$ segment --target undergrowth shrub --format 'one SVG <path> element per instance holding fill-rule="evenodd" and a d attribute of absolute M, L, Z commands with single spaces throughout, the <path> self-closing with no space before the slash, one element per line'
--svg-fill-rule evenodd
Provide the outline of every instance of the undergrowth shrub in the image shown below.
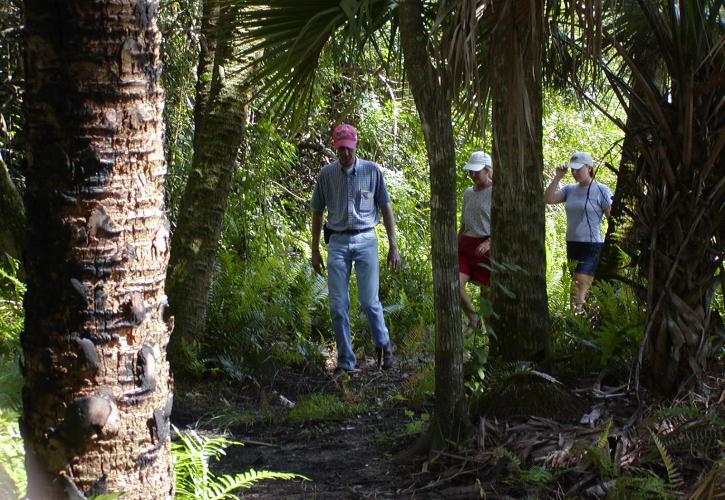
<path fill-rule="evenodd" d="M 24 313 L 22 302 L 26 290 L 25 285 L 17 276 L 19 265 L 18 261 L 8 258 L 9 265 L 4 269 L 0 266 L 0 498 L 20 498 L 25 495 L 26 479 L 24 463 L 24 450 L 18 424 L 21 408 L 21 397 L 22 379 L 18 366 L 18 359 L 20 351 L 19 336 L 23 327 Z"/>
<path fill-rule="evenodd" d="M 237 360 L 248 370 L 257 370 L 268 364 L 283 364 L 302 365 L 309 368 L 319 368 L 322 364 L 320 342 L 326 342 L 330 337 L 329 315 L 326 311 L 327 286 L 325 280 L 313 273 L 309 264 L 299 260 L 272 258 L 247 262 L 231 251 L 220 251 L 218 258 L 218 266 L 213 285 L 208 320 L 208 338 L 214 340 L 203 347 L 203 351 L 207 358 L 218 358 L 221 354 Z"/>
<path fill-rule="evenodd" d="M 17 276 L 20 262 L 8 257 L 9 271 L 0 266 L 0 356 L 13 356 L 20 351 L 19 337 L 24 321 L 23 298 L 26 289 L 25 285 Z"/>
<path fill-rule="evenodd" d="M 230 445 L 242 445 L 242 443 L 228 440 L 225 436 L 208 437 L 201 435 L 192 430 L 181 432 L 174 427 L 178 441 L 172 441 L 172 453 L 175 459 L 175 475 L 176 493 L 175 498 L 186 500 L 209 500 L 236 499 L 241 498 L 232 492 L 237 490 L 250 488 L 261 480 L 278 479 L 288 480 L 296 478 L 309 479 L 298 474 L 277 472 L 249 470 L 245 473 L 217 475 L 212 472 L 209 463 L 211 459 L 218 460 Z"/>
<path fill-rule="evenodd" d="M 23 498 L 26 488 L 26 478 L 24 460 L 25 455 L 23 445 L 18 426 L 19 411 L 0 406 L 0 498 Z"/>
<path fill-rule="evenodd" d="M 586 312 L 582 314 L 574 314 L 567 305 L 550 311 L 552 335 L 556 357 L 572 357 L 572 362 L 568 363 L 568 367 L 579 373 L 585 370 L 598 369 L 608 366 L 615 372 L 626 373 L 637 356 L 644 329 L 645 317 L 645 306 L 638 298 L 630 286 L 619 283 L 596 281 L 592 287 L 587 300 Z M 561 281 L 560 288 L 567 288 L 571 280 L 567 274 Z"/>
<path fill-rule="evenodd" d="M 434 311 L 432 285 L 432 274 L 429 259 L 423 260 L 405 258 L 400 268 L 395 272 L 384 272 L 381 276 L 381 300 L 384 306 L 385 319 L 392 341 L 401 349 L 409 348 L 408 352 L 426 350 L 431 337 L 428 333 L 428 326 L 434 324 Z"/>
<path fill-rule="evenodd" d="M 405 379 L 404 383 L 401 387 L 400 399 L 407 400 L 407 406 L 413 409 L 421 411 L 427 405 L 433 402 L 435 387 L 434 367 L 431 363 L 422 370 L 413 374 Z"/>

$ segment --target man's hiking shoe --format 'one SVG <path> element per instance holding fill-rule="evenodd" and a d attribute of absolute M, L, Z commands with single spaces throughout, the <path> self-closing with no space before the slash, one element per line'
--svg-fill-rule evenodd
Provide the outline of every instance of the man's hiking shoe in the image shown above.
<path fill-rule="evenodd" d="M 356 368 L 354 368 L 350 369 L 338 366 L 334 369 L 333 374 L 335 376 L 339 376 L 343 374 L 347 374 L 352 375 L 360 372 L 360 369 Z"/>
<path fill-rule="evenodd" d="M 391 343 L 388 343 L 387 346 L 380 348 L 376 348 L 376 352 L 377 362 L 378 366 L 384 370 L 388 370 L 393 368 L 394 362 L 394 356 L 392 351 L 392 347 Z"/>

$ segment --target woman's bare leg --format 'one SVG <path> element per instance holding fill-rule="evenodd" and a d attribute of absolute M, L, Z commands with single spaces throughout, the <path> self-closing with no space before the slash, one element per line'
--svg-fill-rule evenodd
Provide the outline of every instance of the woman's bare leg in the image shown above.
<path fill-rule="evenodd" d="M 572 308 L 574 312 L 578 314 L 583 312 L 583 307 L 586 301 L 586 297 L 593 281 L 593 276 L 579 273 L 573 273 L 574 287 L 572 295 Z"/>
<path fill-rule="evenodd" d="M 465 285 L 470 280 L 470 276 L 463 273 L 459 273 L 459 288 L 461 300 L 461 306 L 471 326 L 475 328 L 478 326 L 478 315 L 474 309 L 472 301 L 465 289 Z"/>

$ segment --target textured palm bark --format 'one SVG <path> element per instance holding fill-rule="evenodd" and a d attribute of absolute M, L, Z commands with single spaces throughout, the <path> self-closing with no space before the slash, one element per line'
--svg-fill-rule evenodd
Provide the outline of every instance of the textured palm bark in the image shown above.
<path fill-rule="evenodd" d="M 725 332 L 722 319 L 717 311 L 712 309 L 712 292 L 717 283 L 717 270 L 725 256 L 722 244 L 725 237 L 725 219 L 721 208 L 725 203 L 725 163 L 716 159 L 711 164 L 716 146 L 714 137 L 701 130 L 693 134 L 692 158 L 684 158 L 682 129 L 674 126 L 681 123 L 675 113 L 677 101 L 667 108 L 672 130 L 677 130 L 678 136 L 665 144 L 646 135 L 639 136 L 639 148 L 652 155 L 652 161 L 645 162 L 642 176 L 648 197 L 642 202 L 637 216 L 639 236 L 642 248 L 640 270 L 648 285 L 646 332 L 646 349 L 652 385 L 661 393 L 671 396 L 684 387 L 702 390 L 702 377 L 723 343 Z M 704 93 L 695 99 L 693 116 L 705 116 L 709 103 L 717 101 L 713 94 Z M 680 176 L 669 180 L 663 175 L 661 165 L 678 165 Z"/>
<path fill-rule="evenodd" d="M 461 439 L 465 426 L 463 379 L 463 345 L 458 278 L 456 216 L 456 183 L 454 141 L 451 116 L 451 98 L 444 69 L 436 70 L 431 63 L 431 57 L 427 48 L 427 39 L 422 22 L 421 5 L 420 0 L 403 0 L 399 6 L 399 20 L 405 67 L 423 129 L 430 168 L 431 196 L 431 236 L 436 335 L 435 354 L 435 410 L 433 430 L 439 432 L 441 436 L 433 436 L 436 442 L 438 437 L 455 443 Z"/>
<path fill-rule="evenodd" d="M 22 198 L 12 180 L 5 164 L 0 157 L 0 214 L 2 214 L 2 222 L 0 225 L 0 266 L 3 266 L 3 252 L 16 259 L 20 259 L 24 245 L 26 224 L 25 217 L 25 212 Z"/>
<path fill-rule="evenodd" d="M 25 1 L 26 126 L 28 151 L 27 196 L 28 224 L 26 320 L 22 337 L 24 386 L 21 428 L 25 443 L 29 498 L 45 499 L 76 498 L 121 491 L 127 499 L 169 498 L 173 496 L 173 470 L 169 444 L 169 420 L 172 402 L 171 379 L 165 352 L 171 326 L 166 317 L 165 276 L 168 259 L 169 232 L 164 210 L 163 95 L 159 81 L 161 65 L 155 2 L 128 0 Z"/>
<path fill-rule="evenodd" d="M 232 39 L 231 13 L 212 0 L 204 3 L 202 26 L 206 30 L 204 34 L 198 72 L 197 97 L 198 108 L 195 114 L 194 154 L 186 188 L 180 204 L 177 226 L 173 234 L 168 286 L 170 305 L 177 324 L 168 349 L 175 374 L 188 374 L 191 358 L 196 356 L 198 343 L 202 342 L 215 259 L 232 178 L 237 162 L 237 155 L 246 130 L 247 114 L 245 94 L 238 75 L 232 78 L 233 69 L 226 65 L 232 62 Z M 230 76 L 225 78 L 225 67 Z"/>
<path fill-rule="evenodd" d="M 519 266 L 521 271 L 497 270 L 492 277 L 492 303 L 496 314 L 491 320 L 496 335 L 495 350 L 503 359 L 512 360 L 549 358 L 549 331 L 544 238 L 543 166 L 541 109 L 542 7 L 540 0 L 500 2 L 494 5 L 497 22 L 494 32 L 491 54 L 493 66 L 492 105 L 494 176 L 492 223 L 492 257 L 500 263 Z"/>

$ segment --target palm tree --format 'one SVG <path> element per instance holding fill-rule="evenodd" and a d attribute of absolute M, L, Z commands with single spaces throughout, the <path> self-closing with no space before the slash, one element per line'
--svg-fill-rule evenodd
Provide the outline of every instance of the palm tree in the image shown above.
<path fill-rule="evenodd" d="M 495 187 L 493 192 L 492 229 L 492 257 L 506 266 L 494 273 L 492 279 L 492 299 L 495 315 L 492 322 L 497 338 L 495 345 L 499 354 L 508 361 L 532 358 L 542 360 L 548 358 L 549 338 L 544 228 L 542 125 L 542 80 L 543 6 L 541 0 L 519 1 L 490 2 L 486 15 L 490 16 L 489 59 L 492 66 L 490 89 L 492 100 L 492 121 L 494 145 Z"/>
<path fill-rule="evenodd" d="M 175 372 L 179 375 L 189 373 L 194 360 L 198 358 L 197 347 L 203 336 L 214 264 L 233 173 L 237 165 L 237 154 L 246 132 L 247 118 L 247 93 L 238 66 L 234 61 L 233 38 L 235 11 L 228 3 L 217 0 L 205 0 L 202 7 L 201 36 L 194 118 L 193 160 L 179 208 L 177 224 L 172 237 L 168 282 L 168 292 L 171 311 L 175 318 L 175 326 L 169 347 L 169 356 Z"/>
<path fill-rule="evenodd" d="M 600 59 L 596 60 L 628 114 L 628 123 L 637 123 L 636 130 L 627 129 L 627 123 L 617 122 L 634 140 L 641 197 L 634 215 L 634 236 L 639 253 L 637 260 L 639 272 L 647 282 L 647 319 L 638 368 L 646 356 L 653 386 L 670 395 L 682 387 L 697 386 L 708 364 L 724 341 L 722 321 L 711 303 L 718 270 L 723 258 L 723 207 L 725 203 L 725 164 L 722 160 L 725 132 L 721 118 L 722 86 L 719 78 L 725 68 L 723 21 L 719 2 L 709 0 L 653 3 L 641 0 L 634 4 L 637 15 L 620 16 L 612 29 L 604 29 L 604 37 L 631 75 L 631 80 L 620 77 L 616 67 Z M 637 56 L 639 48 L 631 40 L 641 29 L 635 21 L 642 19 L 656 40 L 664 78 L 659 80 Z"/>
<path fill-rule="evenodd" d="M 170 234 L 164 211 L 163 93 L 160 87 L 160 39 L 153 3 L 100 1 L 86 8 L 74 2 L 25 1 L 27 187 L 28 241 L 25 264 L 27 283 L 25 330 L 21 339 L 23 350 L 23 413 L 21 427 L 25 444 L 29 498 L 79 498 L 117 491 L 131 498 L 161 498 L 173 496 L 173 470 L 169 446 L 169 418 L 171 410 L 171 382 L 165 350 L 169 335 L 164 288 Z"/>

